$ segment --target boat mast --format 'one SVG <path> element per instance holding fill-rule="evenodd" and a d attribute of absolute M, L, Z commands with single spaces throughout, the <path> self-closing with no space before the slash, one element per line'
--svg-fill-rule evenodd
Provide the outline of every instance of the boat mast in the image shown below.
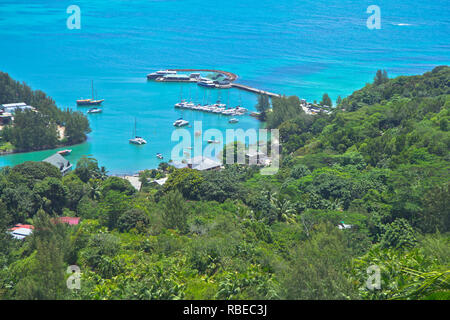
<path fill-rule="evenodd" d="M 93 80 L 91 81 L 92 95 L 92 100 L 94 100 L 94 91 Z"/>

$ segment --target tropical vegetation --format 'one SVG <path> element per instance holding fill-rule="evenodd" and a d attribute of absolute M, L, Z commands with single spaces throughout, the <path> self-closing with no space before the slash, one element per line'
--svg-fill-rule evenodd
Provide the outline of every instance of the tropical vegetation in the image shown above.
<path fill-rule="evenodd" d="M 201 172 L 190 169 L 176 169 L 165 164 L 141 173 L 142 190 L 136 191 L 127 180 L 108 175 L 94 158 L 84 157 L 78 162 L 76 170 L 63 177 L 57 169 L 46 163 L 30 162 L 2 169 L 0 175 L 0 299 L 375 299 L 450 299 L 450 236 L 449 173 L 450 67 L 442 66 L 420 76 L 388 78 L 386 73 L 379 71 L 374 81 L 340 101 L 330 114 L 307 115 L 303 112 L 297 97 L 272 98 L 272 112 L 267 112 L 267 127 L 279 129 L 282 147 L 281 167 L 275 175 L 262 175 L 258 166 L 228 165 L 221 171 Z M 22 240 L 12 239 L 6 231 L 16 223 L 29 223 L 35 226 L 32 235 Z M 77 265 L 81 271 L 80 289 L 68 289 L 65 281 L 72 275 L 66 272 L 69 265 Z M 81 217 L 80 225 L 72 226 L 54 222 L 57 216 Z M 265 97 L 258 100 L 262 111 L 267 111 Z M 163 177 L 169 178 L 163 186 L 152 181 Z"/>

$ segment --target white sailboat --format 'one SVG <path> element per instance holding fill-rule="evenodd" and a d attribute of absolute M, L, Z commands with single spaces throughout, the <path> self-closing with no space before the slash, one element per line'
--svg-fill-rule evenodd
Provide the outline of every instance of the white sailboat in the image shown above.
<path fill-rule="evenodd" d="M 129 141 L 130 143 L 139 145 L 146 144 L 147 142 L 146 140 L 141 137 L 137 136 L 136 133 L 136 119 L 135 117 L 134 134 L 135 138 L 129 139 Z"/>

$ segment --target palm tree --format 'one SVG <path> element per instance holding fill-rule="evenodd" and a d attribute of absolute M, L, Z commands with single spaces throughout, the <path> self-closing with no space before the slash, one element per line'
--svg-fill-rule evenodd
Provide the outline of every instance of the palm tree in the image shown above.
<path fill-rule="evenodd" d="M 96 178 L 102 180 L 106 180 L 108 171 L 106 169 L 103 165 L 98 172 L 97 171 Z"/>
<path fill-rule="evenodd" d="M 88 193 L 90 198 L 94 200 L 98 200 L 101 196 L 101 184 L 99 179 L 90 179 L 88 183 L 88 187 L 89 189 Z"/>
<path fill-rule="evenodd" d="M 268 192 L 267 194 L 268 198 L 276 213 L 278 221 L 282 221 L 290 223 L 294 223 L 296 222 L 295 217 L 296 210 L 295 210 L 294 206 L 291 202 L 291 201 L 280 195 L 276 193 L 272 193 Z"/>

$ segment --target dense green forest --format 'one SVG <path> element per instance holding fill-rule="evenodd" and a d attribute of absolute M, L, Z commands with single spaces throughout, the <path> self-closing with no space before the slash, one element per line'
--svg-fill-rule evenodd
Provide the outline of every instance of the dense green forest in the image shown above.
<path fill-rule="evenodd" d="M 222 171 L 200 172 L 189 169 L 175 169 L 164 163 L 158 168 L 140 173 L 143 187 L 138 193 L 127 180 L 107 175 L 94 158 L 82 157 L 73 172 L 62 177 L 57 169 L 46 163 L 27 162 L 12 168 L 2 168 L 0 175 L 0 299 L 429 299 L 450 299 L 450 240 L 449 169 L 450 67 L 438 67 L 424 75 L 389 79 L 385 72 L 379 72 L 372 83 L 341 100 L 331 114 L 306 115 L 302 110 L 297 97 L 273 98 L 271 111 L 267 112 L 267 100 L 260 98 L 258 108 L 265 113 L 268 128 L 279 128 L 282 145 L 282 164 L 277 174 L 270 176 L 261 175 L 257 166 L 228 165 Z M 23 240 L 12 240 L 6 229 L 19 222 L 32 223 L 35 227 L 33 234 Z M 81 271 L 81 289 L 69 290 L 66 286 L 68 265 L 78 265 Z M 82 221 L 76 226 L 52 223 L 54 216 L 79 216 Z M 380 270 L 380 287 L 367 287 L 367 281 L 373 268 Z M 166 176 L 168 180 L 162 187 L 148 181 Z"/>
<path fill-rule="evenodd" d="M 0 72 L 0 104 L 23 102 L 36 108 L 38 112 L 34 112 L 29 110 L 16 112 L 13 123 L 4 127 L 0 132 L 0 145 L 9 145 L 8 149 L 19 151 L 30 151 L 54 148 L 61 145 L 70 145 L 82 142 L 86 139 L 86 135 L 91 130 L 87 118 L 80 112 L 74 112 L 70 110 L 62 110 L 57 107 L 54 101 L 43 92 L 39 90 L 34 91 L 27 85 L 14 80 L 6 73 Z M 61 137 L 56 126 L 61 126 L 65 128 L 64 137 Z"/>

